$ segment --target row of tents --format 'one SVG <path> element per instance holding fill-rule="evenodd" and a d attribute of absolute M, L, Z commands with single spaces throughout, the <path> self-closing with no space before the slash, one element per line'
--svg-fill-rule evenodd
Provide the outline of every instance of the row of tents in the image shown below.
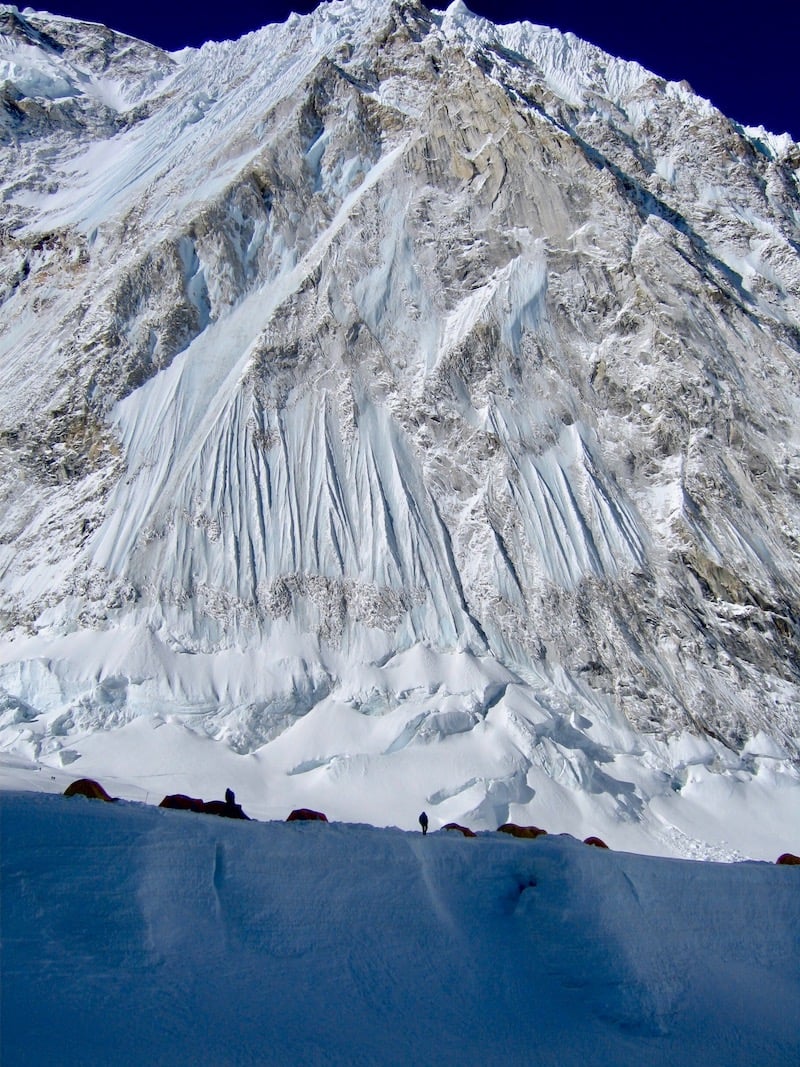
<path fill-rule="evenodd" d="M 228 789 L 224 800 L 213 800 L 207 801 L 182 794 L 171 794 L 164 797 L 158 807 L 246 820 L 251 820 L 236 801 L 234 793 Z M 65 796 L 79 795 L 114 803 L 118 798 L 111 797 L 101 784 L 94 780 L 83 778 L 71 783 L 65 791 Z M 508 822 L 498 827 L 498 831 L 520 838 L 533 839 L 546 835 L 547 831 L 535 826 L 522 826 Z M 292 810 L 286 821 L 316 821 L 329 822 L 325 813 L 306 808 Z M 477 837 L 476 833 L 466 826 L 451 822 L 441 828 L 446 831 L 458 832 L 467 837 Z M 775 863 L 782 865 L 800 865 L 800 857 L 788 852 L 781 855 Z M 589 836 L 584 840 L 584 844 L 604 849 L 608 848 L 607 844 L 597 836 Z"/>

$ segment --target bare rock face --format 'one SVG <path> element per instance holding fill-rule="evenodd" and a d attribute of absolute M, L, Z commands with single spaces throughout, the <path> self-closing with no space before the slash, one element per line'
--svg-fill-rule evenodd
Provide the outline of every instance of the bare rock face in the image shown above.
<path fill-rule="evenodd" d="M 351 0 L 241 39 L 171 56 L 97 26 L 1 8 L 2 148 L 0 479 L 0 616 L 5 628 L 0 687 L 34 712 L 7 727 L 3 743 L 42 757 L 61 749 L 50 718 L 101 728 L 167 707 L 243 752 L 272 741 L 301 716 L 339 700 L 367 716 L 406 715 L 386 753 L 468 732 L 480 754 L 489 724 L 512 753 L 501 772 L 475 771 L 484 798 L 447 811 L 491 826 L 526 813 L 536 769 L 558 779 L 562 763 L 574 769 L 574 788 L 603 794 L 635 820 L 648 797 L 598 769 L 621 746 L 676 785 L 668 740 L 684 731 L 711 739 L 726 771 L 747 774 L 742 747 L 761 732 L 784 760 L 799 753 L 800 620 L 798 407 L 800 403 L 800 149 L 787 139 L 739 127 L 687 90 L 559 32 L 525 24 L 496 28 L 456 4 L 437 14 L 416 3 Z M 230 667 L 235 653 L 259 667 Z M 597 744 L 596 722 L 615 735 Z"/>

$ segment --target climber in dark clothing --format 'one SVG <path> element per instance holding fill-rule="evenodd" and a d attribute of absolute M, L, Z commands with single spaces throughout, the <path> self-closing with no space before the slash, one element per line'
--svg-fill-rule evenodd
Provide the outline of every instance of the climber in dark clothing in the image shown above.
<path fill-rule="evenodd" d="M 424 836 L 427 833 L 428 823 L 428 818 L 427 814 L 423 811 L 419 816 L 419 822 Z"/>
<path fill-rule="evenodd" d="M 224 804 L 218 801 L 212 801 L 211 804 L 218 805 L 220 809 L 213 813 L 229 818 L 242 819 L 248 820 L 249 818 L 243 811 L 242 807 L 236 802 L 234 790 L 227 788 L 225 792 L 225 797 Z"/>

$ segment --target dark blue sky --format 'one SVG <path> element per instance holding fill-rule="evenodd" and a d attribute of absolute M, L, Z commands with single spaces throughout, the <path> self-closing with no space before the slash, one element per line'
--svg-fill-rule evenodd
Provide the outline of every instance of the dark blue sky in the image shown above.
<path fill-rule="evenodd" d="M 522 19 L 571 31 L 622 58 L 635 59 L 659 75 L 675 80 L 684 79 L 729 116 L 747 125 L 763 125 L 777 133 L 787 131 L 800 142 L 800 94 L 797 87 L 800 64 L 800 2 L 796 0 L 768 0 L 746 5 L 718 0 L 627 0 L 589 3 L 584 0 L 465 0 L 470 9 L 499 23 Z M 285 3 L 278 0 L 236 0 L 230 3 L 173 4 L 167 0 L 141 0 L 124 5 L 108 0 L 51 0 L 40 5 L 54 12 L 100 21 L 171 50 L 213 39 L 235 38 L 268 22 L 283 21 L 291 9 L 305 12 L 317 5 L 307 0 Z M 446 7 L 446 0 L 430 5 Z"/>

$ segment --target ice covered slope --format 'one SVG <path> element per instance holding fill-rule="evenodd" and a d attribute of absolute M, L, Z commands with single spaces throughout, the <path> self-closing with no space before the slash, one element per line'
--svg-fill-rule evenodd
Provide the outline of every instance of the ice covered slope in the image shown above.
<path fill-rule="evenodd" d="M 170 55 L 97 26 L 0 7 L 2 229 L 0 233 L 0 619 L 0 742 L 6 752 L 44 768 L 107 755 L 133 792 L 158 761 L 121 763 L 122 743 L 96 731 L 172 718 L 243 753 L 261 753 L 288 789 L 355 797 L 384 805 L 377 780 L 404 780 L 408 761 L 429 805 L 488 827 L 512 814 L 534 822 L 539 802 L 578 822 L 589 810 L 625 825 L 647 825 L 654 842 L 703 822 L 675 797 L 702 780 L 706 813 L 742 788 L 782 826 L 798 803 L 798 454 L 800 311 L 799 149 L 786 138 L 739 127 L 689 91 L 553 30 L 526 24 L 495 28 L 456 3 L 443 12 L 380 0 L 346 0 L 241 39 Z M 743 849 L 735 818 L 712 838 Z"/>
<path fill-rule="evenodd" d="M 721 1067 L 795 1063 L 800 1055 L 799 869 L 765 864 L 718 865 L 611 853 L 562 838 L 519 841 L 494 833 L 469 840 L 451 833 L 421 834 L 342 824 L 241 823 L 182 812 L 29 794 L 2 794 L 1 798 L 3 947 L 2 1034 L 3 1060 L 18 1066 L 69 1061 L 162 1065 L 425 1064 L 660 1065 L 697 1061 Z"/>

